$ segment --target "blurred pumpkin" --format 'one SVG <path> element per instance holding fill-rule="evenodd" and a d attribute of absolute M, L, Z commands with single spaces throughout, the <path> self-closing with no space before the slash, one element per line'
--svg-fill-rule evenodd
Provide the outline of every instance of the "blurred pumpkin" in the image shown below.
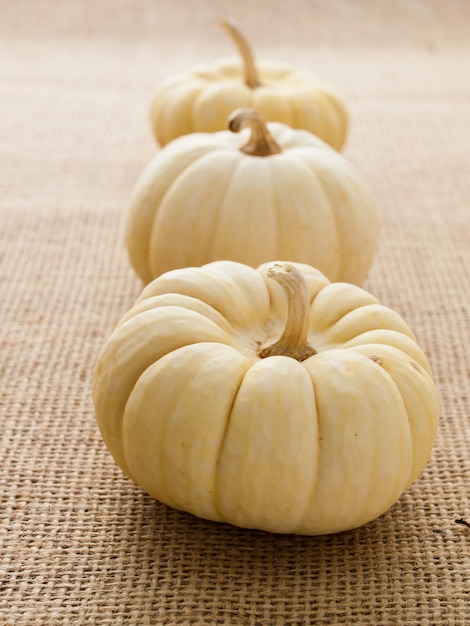
<path fill-rule="evenodd" d="M 152 102 L 150 117 L 155 136 L 160 145 L 164 145 L 177 137 L 194 132 L 214 132 L 224 129 L 227 117 L 235 109 L 241 107 L 255 108 L 268 121 L 278 121 L 295 128 L 307 130 L 317 135 L 336 149 L 340 150 L 345 142 L 348 126 L 348 119 L 345 106 L 333 90 L 315 77 L 295 69 L 285 63 L 261 61 L 255 64 L 249 45 L 237 27 L 229 22 L 224 22 L 224 26 L 231 35 L 241 54 L 242 62 L 237 59 L 223 59 L 211 64 L 199 65 L 188 72 L 169 77 L 158 87 Z"/>
<path fill-rule="evenodd" d="M 127 224 L 126 241 L 131 263 L 143 281 L 147 282 L 168 270 L 225 259 L 238 261 L 255 267 L 274 258 L 285 258 L 315 266 L 332 280 L 340 280 L 360 284 L 366 276 L 375 252 L 378 228 L 377 210 L 368 186 L 351 163 L 316 136 L 278 123 L 265 124 L 256 111 L 240 108 L 229 119 L 229 131 L 190 134 L 175 140 L 159 151 L 140 177 L 133 194 Z"/>

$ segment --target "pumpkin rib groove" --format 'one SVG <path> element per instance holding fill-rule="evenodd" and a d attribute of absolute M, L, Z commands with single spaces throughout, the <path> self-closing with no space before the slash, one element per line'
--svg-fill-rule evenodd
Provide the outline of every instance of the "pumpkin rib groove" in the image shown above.
<path fill-rule="evenodd" d="M 320 375 L 320 382 L 326 386 L 322 388 L 323 399 L 318 409 L 325 419 L 325 403 L 332 380 L 338 376 L 342 386 L 339 397 L 341 403 L 358 408 L 364 395 L 377 404 L 375 414 L 371 409 L 359 418 L 359 414 L 344 415 L 344 420 L 336 419 L 336 432 L 327 427 L 325 436 L 328 456 L 324 457 L 327 463 L 319 466 L 319 488 L 312 503 L 312 511 L 315 504 L 323 509 L 326 504 L 326 518 L 318 518 L 315 534 L 323 533 L 324 521 L 331 532 L 347 528 L 345 524 L 347 518 L 349 528 L 364 524 L 384 513 L 404 491 L 408 473 L 407 469 L 403 470 L 402 460 L 397 459 L 398 464 L 395 469 L 395 458 L 390 456 L 388 440 L 380 436 L 367 445 L 367 466 L 370 471 L 365 471 L 361 461 L 361 442 L 368 440 L 370 431 L 374 432 L 378 428 L 390 428 L 394 435 L 392 445 L 395 451 L 404 450 L 406 467 L 411 467 L 411 445 L 401 445 L 411 443 L 408 415 L 399 389 L 388 373 L 364 354 L 339 348 L 334 350 L 338 356 L 349 354 L 346 359 L 338 358 L 335 363 L 344 363 L 346 367 L 337 369 L 330 356 L 325 354 L 326 359 L 320 367 L 316 364 L 312 369 L 311 376 Z M 335 462 L 335 455 L 343 446 L 348 445 L 339 429 L 343 424 L 352 445 L 351 454 L 356 455 L 356 463 L 345 472 L 345 467 L 328 488 L 321 480 L 326 468 Z M 351 491 L 344 492 L 346 500 L 351 500 L 348 508 L 345 503 L 333 514 L 330 489 L 336 490 L 340 488 L 338 479 L 345 481 Z M 369 384 L 365 385 L 361 378 L 356 378 L 354 372 L 359 365 Z M 383 412 L 378 407 L 384 397 L 373 391 L 379 387 L 387 399 Z M 387 476 L 385 492 L 383 483 L 378 482 L 372 467 L 376 469 L 383 479 Z M 356 518 L 356 511 L 349 507 L 357 505 L 360 517 Z M 339 409 L 340 405 L 333 404 L 330 411 Z M 314 356 L 304 364 L 316 362 Z M 383 452 L 389 463 L 384 463 Z M 351 493 L 355 493 L 355 498 L 351 499 Z M 369 500 L 373 492 L 375 499 Z"/>
<path fill-rule="evenodd" d="M 267 530 L 273 529 L 271 518 L 273 509 L 277 511 L 282 521 L 283 532 L 291 532 L 297 524 L 297 519 L 309 494 L 305 489 L 305 484 L 310 485 L 310 468 L 306 468 L 305 461 L 309 459 L 312 449 L 317 449 L 317 439 L 314 425 L 308 416 L 312 403 L 305 404 L 307 414 L 289 405 L 292 384 L 304 402 L 313 392 L 308 374 L 297 360 L 284 356 L 274 356 L 259 360 L 248 369 L 236 397 L 225 445 L 221 459 L 219 481 L 220 507 L 224 513 L 224 520 L 231 524 L 238 519 L 238 525 Z M 273 388 L 269 383 L 273 375 L 276 382 Z"/>
<path fill-rule="evenodd" d="M 163 145 L 168 143 L 175 134 L 175 101 L 179 111 L 185 110 L 184 123 L 176 124 L 179 128 L 178 133 L 181 135 L 189 134 L 190 130 L 193 125 L 193 121 L 191 116 L 192 102 L 201 92 L 205 88 L 202 82 L 199 84 L 195 81 L 189 84 L 182 80 L 178 85 L 174 85 L 170 93 L 166 95 L 161 105 L 161 109 L 159 115 L 160 121 L 159 125 L 161 142 Z"/>
<path fill-rule="evenodd" d="M 241 157 L 235 164 L 235 166 L 232 170 L 228 178 L 223 192 L 221 195 L 223 199 L 221 204 L 215 212 L 216 218 L 212 226 L 212 232 L 213 234 L 211 238 L 210 251 L 206 256 L 205 263 L 216 260 L 218 260 L 214 253 L 214 249 L 219 235 L 218 230 L 220 226 L 221 216 L 223 214 L 225 205 L 230 199 L 230 190 L 235 179 L 236 172 L 240 169 L 243 163 L 243 159 Z"/>
<path fill-rule="evenodd" d="M 348 312 L 344 315 L 336 322 L 330 325 L 329 329 L 325 333 L 325 338 L 336 337 L 336 340 L 332 343 L 340 343 L 343 345 L 364 331 L 360 325 L 358 330 L 356 317 L 367 326 L 366 331 L 377 330 L 394 330 L 413 339 L 415 339 L 411 330 L 400 315 L 383 305 L 371 303 L 358 307 Z M 371 314 L 364 319 L 364 312 Z M 348 335 L 352 332 L 357 334 Z M 344 334 L 348 334 L 346 338 Z"/>
<path fill-rule="evenodd" d="M 401 390 L 393 377 L 382 364 L 377 364 L 385 374 L 395 390 L 396 394 L 400 401 L 405 417 L 406 415 L 407 435 L 407 439 L 409 442 L 409 450 L 408 454 L 409 466 L 408 477 L 406 483 L 407 485 L 412 468 L 413 449 L 414 447 L 411 432 L 410 419 Z M 364 355 L 361 351 L 350 348 L 355 352 L 361 355 L 364 359 L 373 360 L 368 356 Z M 377 465 L 378 454 L 375 450 L 373 466 Z M 406 486 L 402 485 L 399 491 L 403 492 Z"/>
<path fill-rule="evenodd" d="M 225 146 L 219 145 L 215 143 L 210 144 L 206 144 L 202 150 L 201 148 L 201 154 L 194 159 L 183 169 L 178 173 L 177 178 L 174 178 L 167 189 L 166 195 L 172 187 L 176 184 L 179 177 L 183 175 L 192 168 L 199 167 L 201 163 L 205 159 L 213 156 L 214 152 L 218 152 L 226 150 Z M 178 141 L 186 140 L 190 138 L 192 140 L 194 139 L 194 135 L 190 136 L 185 136 L 184 139 L 182 138 Z"/>
<path fill-rule="evenodd" d="M 239 302 L 248 303 L 253 296 L 241 289 L 237 283 L 237 279 L 229 278 L 224 272 L 230 273 L 230 268 L 234 271 L 243 265 L 232 261 L 220 261 L 215 263 L 209 263 L 201 267 L 193 267 L 171 271 L 161 276 L 145 287 L 143 293 L 143 299 L 152 296 L 175 291 L 183 295 L 193 297 L 210 306 L 232 326 L 236 320 L 239 327 L 243 327 L 250 323 L 250 318 L 240 317 L 239 312 L 243 310 L 244 306 L 233 315 L 234 306 Z M 245 271 L 253 275 L 260 284 L 264 284 L 261 275 L 253 268 L 244 265 Z M 210 289 L 215 282 L 221 290 Z M 222 264 L 226 268 L 222 271 L 215 271 L 215 267 L 221 268 Z M 268 303 L 264 303 L 265 311 Z"/>
<path fill-rule="evenodd" d="M 310 164 L 309 162 L 304 160 L 293 151 L 291 157 L 297 164 L 298 167 L 309 173 L 310 177 L 317 183 L 319 188 L 322 190 L 328 211 L 331 216 L 334 223 L 335 245 L 337 257 L 336 268 L 336 275 L 329 275 L 330 280 L 336 280 L 337 276 L 341 274 L 341 268 L 342 262 L 340 234 L 338 218 L 333 208 L 333 204 L 328 193 L 321 176 Z"/>
<path fill-rule="evenodd" d="M 335 210 L 334 209 L 334 204 L 331 199 L 326 186 L 321 175 L 315 170 L 309 162 L 302 162 L 308 167 L 313 178 L 315 178 L 322 190 L 326 198 L 335 226 L 337 262 L 337 269 L 336 276 L 330 278 L 334 280 L 342 274 L 342 268 L 343 260 L 341 251 L 343 243 L 341 240 L 339 220 Z"/>
<path fill-rule="evenodd" d="M 348 282 L 360 283 L 364 279 L 373 257 L 378 229 L 377 216 L 371 211 L 375 211 L 375 207 L 371 192 L 362 179 L 358 178 L 358 172 L 352 163 L 344 159 L 338 161 L 336 151 L 329 146 L 329 151 L 325 150 L 319 155 L 314 155 L 309 147 L 298 148 L 302 153 L 306 163 L 318 178 L 328 199 L 332 214 L 336 224 L 338 252 L 340 259 L 336 280 L 349 274 L 348 265 L 346 265 L 345 258 L 354 260 L 354 251 L 359 247 L 351 237 L 351 223 L 349 228 L 340 228 L 344 221 L 344 217 L 341 213 L 344 203 L 348 210 L 347 213 L 355 218 L 352 223 L 358 237 L 362 236 L 363 227 L 359 228 L 361 223 L 367 223 L 371 226 L 374 225 L 372 232 L 372 240 L 369 235 L 363 242 L 362 248 L 368 251 L 368 255 L 363 258 L 360 266 L 361 273 L 356 266 L 353 276 L 359 275 L 361 280 L 342 278 Z M 345 198 L 338 199 L 336 195 L 339 188 Z M 321 156 L 320 161 L 317 156 Z"/>
<path fill-rule="evenodd" d="M 166 149 L 166 157 L 164 161 L 161 155 L 154 157 L 141 174 L 137 181 L 131 200 L 130 208 L 126 226 L 126 243 L 131 262 L 144 283 L 150 282 L 153 277 L 150 267 L 152 255 L 152 233 L 162 205 L 176 179 L 196 160 L 220 148 L 216 143 L 197 148 L 197 155 L 194 159 L 190 150 L 191 157 L 188 164 L 183 167 L 178 166 L 178 172 L 175 178 L 160 188 L 167 175 L 167 171 L 176 165 L 180 158 L 179 147 L 192 144 L 193 137 L 181 138 L 181 139 Z M 149 213 L 149 204 L 151 209 Z"/>
<path fill-rule="evenodd" d="M 356 195 L 357 191 L 362 194 L 362 199 L 360 203 L 353 201 L 349 208 L 352 213 L 358 215 L 358 207 L 362 208 L 362 223 L 369 223 L 371 228 L 366 234 L 363 227 L 358 229 L 358 235 L 362 243 L 359 247 L 368 250 L 368 255 L 362 257 L 361 270 L 361 282 L 363 281 L 372 263 L 376 248 L 379 229 L 379 224 L 376 215 L 371 213 L 372 203 L 373 202 L 370 190 L 363 186 L 360 182 L 349 175 L 349 181 Z M 348 266 L 345 264 L 340 268 L 342 275 L 348 275 Z M 350 258 L 355 260 L 355 255 L 350 253 Z M 353 247 L 357 249 L 357 243 Z M 338 210 L 336 206 L 334 210 Z"/>
<path fill-rule="evenodd" d="M 154 361 L 147 366 L 140 374 L 130 392 L 124 407 L 121 422 L 121 431 L 120 436 L 122 443 L 122 452 L 127 468 L 129 477 L 138 484 L 137 480 L 134 476 L 130 467 L 131 463 L 129 461 L 128 439 L 125 431 L 127 427 L 126 418 L 128 411 L 128 407 L 133 399 L 134 391 L 137 389 L 139 381 L 143 379 L 144 375 L 155 366 L 155 364 L 160 362 L 169 354 L 177 350 L 168 353 L 156 361 Z M 159 438 L 160 441 L 164 440 L 166 428 L 165 428 L 160 431 L 161 436 Z M 173 504 L 169 501 L 160 500 L 166 505 L 173 506 Z M 165 471 L 164 464 L 162 464 L 161 473 L 165 477 Z M 161 456 L 161 454 L 156 452 L 156 456 Z M 178 399 L 175 397 L 174 402 Z M 165 421 L 165 427 L 166 425 L 166 420 Z"/>
<path fill-rule="evenodd" d="M 366 304 L 379 304 L 379 301 L 366 291 L 356 285 L 341 282 L 330 283 L 322 289 L 312 303 L 311 318 L 312 322 L 320 322 L 320 329 L 331 328 L 343 318 L 347 314 L 362 307 Z M 345 298 L 350 298 L 348 306 L 344 307 Z M 332 316 L 330 310 L 334 304 L 335 315 Z M 340 301 L 341 306 L 337 307 L 335 301 Z M 325 321 L 325 313 L 328 316 Z M 321 321 L 316 318 L 321 317 Z"/>
<path fill-rule="evenodd" d="M 176 194 L 176 190 L 180 188 L 184 182 L 185 177 L 189 176 L 199 169 L 203 175 L 204 169 L 208 167 L 211 160 L 218 157 L 215 153 L 222 151 L 225 152 L 221 146 L 215 146 L 210 151 L 206 152 L 184 168 L 171 182 L 157 207 L 152 224 L 149 236 L 149 259 L 148 264 L 152 273 L 155 274 L 155 258 L 158 239 L 162 221 L 166 218 L 166 214 L 170 212 L 174 215 L 175 211 L 178 210 L 179 218 L 184 217 L 185 212 L 184 207 L 176 206 L 171 197 L 172 193 Z M 206 177 L 201 175 L 201 180 L 206 181 Z M 207 179 L 206 185 L 209 186 L 209 180 Z M 157 270 L 157 274 L 162 273 Z"/>
<path fill-rule="evenodd" d="M 145 282 L 149 282 L 152 278 L 151 266 L 152 250 L 152 240 L 155 224 L 159 217 L 161 208 L 170 190 L 181 175 L 185 171 L 201 158 L 219 149 L 220 146 L 208 144 L 198 150 L 199 155 L 188 162 L 162 191 L 157 200 L 152 199 L 160 184 L 161 176 L 156 175 L 161 168 L 155 167 L 159 162 L 156 156 L 148 165 L 139 178 L 136 185 L 126 228 L 126 238 L 129 255 L 134 266 L 139 268 L 139 274 L 143 273 L 141 263 L 145 266 Z M 138 243 L 131 244 L 136 235 L 137 218 L 144 212 L 140 209 L 136 214 L 135 207 L 147 207 L 150 201 L 155 208 L 145 227 L 140 229 L 144 234 L 146 253 L 140 261 L 134 258 L 136 256 L 140 258 L 139 247 Z M 175 149 L 175 153 L 171 155 L 170 163 L 174 164 L 178 162 L 180 155 Z M 179 140 L 179 145 L 190 144 L 187 136 Z M 167 150 L 177 147 L 176 141 L 172 146 L 169 146 Z M 135 212 L 137 217 L 130 218 Z M 151 177 L 151 184 L 146 182 Z"/>
<path fill-rule="evenodd" d="M 155 307 L 148 309 L 144 309 L 133 316 L 123 321 L 123 323 L 116 326 L 116 329 L 121 328 L 134 320 L 136 324 L 140 317 L 145 317 L 154 315 L 158 315 L 161 311 L 162 316 L 169 311 L 171 313 L 182 312 L 190 318 L 191 317 L 202 320 L 210 326 L 214 326 L 219 331 L 230 341 L 231 339 L 226 330 L 223 328 L 216 322 L 199 311 L 178 305 L 167 305 L 160 307 Z"/>
<path fill-rule="evenodd" d="M 230 311 L 217 309 L 227 320 L 232 319 L 233 327 L 239 329 L 251 324 L 254 321 L 251 315 L 246 316 L 241 314 L 248 307 L 253 304 L 253 292 L 246 292 L 246 286 L 240 287 L 242 277 L 246 279 L 246 274 L 250 275 L 250 280 L 256 280 L 261 288 L 264 288 L 262 293 L 267 295 L 268 289 L 256 269 L 233 261 L 219 261 L 209 263 L 203 266 L 207 277 L 212 280 L 218 280 L 222 285 L 227 284 L 231 285 L 229 290 L 236 296 L 233 301 L 237 306 L 235 316 L 232 309 Z M 235 271 L 235 268 L 242 269 L 245 276 L 231 277 L 227 276 L 228 270 Z M 268 301 L 258 302 L 263 308 L 263 313 L 261 316 L 257 315 L 259 321 L 264 319 L 264 315 L 268 313 L 269 309 L 267 307 Z M 258 290 L 257 295 L 263 301 L 266 296 L 262 296 Z M 224 267 L 223 271 L 219 271 L 221 267 Z"/>
<path fill-rule="evenodd" d="M 124 398 L 113 408 L 113 404 L 116 400 L 116 392 L 112 390 L 111 386 L 113 379 L 122 380 L 123 373 L 132 369 L 130 365 L 135 359 L 135 354 L 139 353 L 140 343 L 136 342 L 136 336 L 141 335 L 141 344 L 146 343 L 148 351 L 143 366 L 135 369 L 135 377 L 131 378 L 130 382 L 126 381 L 128 389 L 133 389 L 142 375 L 155 361 L 176 350 L 187 345 L 192 345 L 201 341 L 201 337 L 194 337 L 192 342 L 188 327 L 185 340 L 186 343 L 176 342 L 176 347 L 160 355 L 161 349 L 159 343 L 153 339 L 154 344 L 148 345 L 147 334 L 147 324 L 158 322 L 165 325 L 165 316 L 169 311 L 171 315 L 179 310 L 184 312 L 184 317 L 190 320 L 202 319 L 207 331 L 203 340 L 209 343 L 217 343 L 236 349 L 232 338 L 210 319 L 199 313 L 185 310 L 180 307 L 166 307 L 166 311 L 163 309 L 144 311 L 137 317 L 131 318 L 116 329 L 98 357 L 96 371 L 102 371 L 102 362 L 109 360 L 111 364 L 110 369 L 101 376 L 99 387 L 95 378 L 94 401 L 101 407 L 100 412 L 101 417 L 98 421 L 104 439 L 120 458 L 122 447 L 122 421 L 128 397 Z M 173 329 L 174 335 L 178 336 L 178 329 Z M 123 393 L 121 382 L 119 392 Z M 123 355 L 118 361 L 117 354 Z M 116 432 L 121 432 L 120 436 L 116 436 Z"/>
<path fill-rule="evenodd" d="M 146 311 L 169 306 L 176 306 L 195 313 L 199 313 L 217 325 L 220 329 L 226 333 L 234 333 L 234 329 L 228 320 L 217 311 L 214 307 L 198 298 L 191 296 L 177 293 L 165 294 L 149 296 L 144 299 L 136 301 L 134 307 L 117 323 L 116 328 L 130 319 Z M 200 310 L 202 308 L 208 311 Z"/>
<path fill-rule="evenodd" d="M 417 362 L 427 373 L 431 379 L 432 373 L 430 365 L 423 351 L 417 346 L 416 341 L 409 336 L 395 329 L 374 329 L 360 333 L 343 344 L 344 349 L 360 348 L 366 345 L 379 345 L 392 346 L 399 350 L 405 355 Z M 401 346 L 395 345 L 398 340 Z"/>
<path fill-rule="evenodd" d="M 215 222 L 213 226 L 213 235 L 211 245 L 210 254 L 208 255 L 208 259 L 213 260 L 217 260 L 215 258 L 214 249 L 217 243 L 218 233 L 218 229 L 220 226 L 221 216 L 225 209 L 226 204 L 232 202 L 230 195 L 230 189 L 233 185 L 236 178 L 235 176 L 237 171 L 242 167 L 244 159 L 240 158 L 234 169 L 231 173 L 231 175 L 228 180 L 228 183 L 225 189 L 225 193 L 223 195 L 223 200 L 222 204 L 219 209 L 216 213 L 216 218 Z"/>
<path fill-rule="evenodd" d="M 234 393 L 230 407 L 226 421 L 224 431 L 220 443 L 219 449 L 215 463 L 216 473 L 214 480 L 214 507 L 222 522 L 231 523 L 225 519 L 219 507 L 218 498 L 218 484 L 220 479 L 219 470 L 221 459 L 223 455 L 224 447 L 228 432 L 232 414 L 232 412 L 236 402 L 238 394 L 241 388 L 247 374 L 251 368 L 252 364 L 249 364 L 246 371 L 240 380 L 235 393 Z"/>
<path fill-rule="evenodd" d="M 173 365 L 179 358 L 182 365 L 176 367 L 176 373 L 180 369 L 184 370 L 185 352 L 189 355 L 190 360 L 194 354 L 194 350 L 203 352 L 209 347 L 220 348 L 224 351 L 228 348 L 234 351 L 240 359 L 245 361 L 249 370 L 250 363 L 234 346 L 215 341 L 195 341 L 169 351 L 160 358 L 154 361 L 140 374 L 128 396 L 121 421 L 121 438 L 123 450 L 123 456 L 126 464 L 128 476 L 139 485 L 139 481 L 134 478 L 131 467 L 133 463 L 129 459 L 129 451 L 126 451 L 127 435 L 125 431 L 128 427 L 126 420 L 126 414 L 129 421 L 128 405 L 134 405 L 136 401 L 136 393 L 141 393 L 141 388 L 145 391 L 146 386 L 148 387 L 147 379 L 151 380 L 155 369 L 163 370 L 167 361 Z M 173 411 L 181 402 L 181 394 L 166 396 L 165 411 L 158 430 L 159 434 L 157 441 L 158 450 L 154 453 L 156 458 L 165 459 L 165 448 L 168 444 L 166 440 Z M 178 505 L 171 487 L 166 487 L 167 494 L 165 498 L 158 497 L 164 504 L 180 510 L 186 510 L 184 506 Z M 159 472 L 162 484 L 171 485 L 171 477 L 166 471 L 166 463 L 161 461 Z M 197 379 L 204 367 L 204 363 L 210 363 L 210 354 L 204 361 L 201 369 L 185 378 L 185 383 L 190 387 L 193 379 Z M 134 416 L 135 420 L 135 407 L 133 407 Z"/>
<path fill-rule="evenodd" d="M 382 364 L 381 366 L 393 382 L 402 401 L 403 407 L 406 415 L 408 428 L 408 435 L 410 444 L 409 459 L 409 468 L 408 477 L 404 487 L 403 491 L 407 489 L 414 482 L 418 476 L 413 476 L 413 461 L 415 454 L 415 441 L 413 437 L 411 422 L 411 416 L 407 407 L 407 403 L 405 399 L 404 394 L 401 387 L 390 372 Z M 407 355 L 400 350 L 391 346 L 386 346 L 398 352 L 405 357 Z M 423 468 L 419 469 L 421 473 Z"/>
<path fill-rule="evenodd" d="M 399 384 L 392 373 L 387 369 L 388 365 L 387 353 L 399 354 L 398 363 L 407 362 L 408 361 L 411 368 L 406 376 L 406 382 L 410 377 L 410 373 L 415 379 L 417 374 L 416 363 L 410 359 L 408 354 L 396 346 L 387 344 L 371 344 L 373 343 L 344 348 L 347 350 L 352 350 L 359 354 L 363 354 L 367 358 L 375 357 L 378 353 L 378 363 L 380 360 L 380 366 L 383 370 L 390 378 L 397 389 L 403 405 L 407 419 L 407 423 L 409 428 L 410 450 L 410 469 L 405 489 L 408 489 L 411 485 L 419 476 L 423 470 L 426 464 L 430 454 L 432 446 L 432 441 L 429 442 L 429 450 L 421 464 L 416 470 L 414 461 L 416 456 L 415 449 L 419 447 L 417 443 L 423 444 L 422 440 L 418 441 L 419 435 L 413 436 L 413 429 L 412 425 L 413 417 L 410 413 L 407 407 L 409 400 L 402 385 Z M 435 414 L 431 411 L 427 417 L 427 421 L 432 423 L 431 431 L 434 437 L 437 426 L 439 407 L 438 399 L 433 407 Z M 434 386 L 433 380 L 431 374 L 423 367 L 419 374 L 425 378 L 427 386 Z M 370 351 L 372 354 L 368 356 L 363 353 Z M 381 351 L 385 353 L 381 355 Z M 433 396 L 429 395 L 429 399 Z"/>
<path fill-rule="evenodd" d="M 281 250 L 282 233 L 281 232 L 281 220 L 280 216 L 281 212 L 281 205 L 279 199 L 279 191 L 276 178 L 272 167 L 270 167 L 269 170 L 272 182 L 272 195 L 274 206 L 274 212 L 276 216 L 276 221 L 275 219 L 276 227 L 276 250 Z"/>
<path fill-rule="evenodd" d="M 322 447 L 321 443 L 322 439 L 322 432 L 319 408 L 318 406 L 316 384 L 313 376 L 311 375 L 309 370 L 305 368 L 305 364 L 309 359 L 301 363 L 309 375 L 312 385 L 316 419 L 317 430 L 318 450 L 316 467 L 314 475 L 315 479 L 312 483 L 309 497 L 307 498 L 306 505 L 304 512 L 300 518 L 300 523 L 297 530 L 292 531 L 296 533 L 302 533 L 305 526 L 305 521 L 312 509 L 312 506 L 316 495 L 318 480 L 318 469 L 321 465 L 322 455 Z M 310 359 L 315 357 L 314 354 Z"/>

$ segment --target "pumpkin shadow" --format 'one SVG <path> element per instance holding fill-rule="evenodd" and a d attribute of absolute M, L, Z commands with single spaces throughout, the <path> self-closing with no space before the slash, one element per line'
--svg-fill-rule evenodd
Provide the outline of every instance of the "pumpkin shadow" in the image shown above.
<path fill-rule="evenodd" d="M 204 580 L 232 581 L 233 586 L 245 585 L 249 590 L 254 583 L 258 594 L 260 585 L 272 595 L 277 588 L 287 589 L 292 585 L 316 582 L 321 585 L 328 579 L 328 587 L 339 583 L 342 574 L 354 572 L 359 576 L 367 570 L 370 576 L 378 568 L 382 571 L 395 568 L 403 542 L 397 540 L 403 503 L 399 502 L 381 517 L 360 528 L 329 535 L 313 536 L 286 534 L 275 534 L 263 531 L 238 528 L 229 524 L 207 521 L 163 505 L 145 494 L 139 494 L 139 514 L 134 520 L 133 543 L 137 535 L 144 542 L 147 557 L 158 570 L 163 561 L 166 568 L 173 570 L 175 577 L 190 574 L 190 578 L 197 579 L 200 590 Z"/>

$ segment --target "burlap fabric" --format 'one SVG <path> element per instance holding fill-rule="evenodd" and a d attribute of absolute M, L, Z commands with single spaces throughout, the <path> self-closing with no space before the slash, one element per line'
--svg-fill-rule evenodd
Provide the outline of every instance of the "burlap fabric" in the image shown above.
<path fill-rule="evenodd" d="M 444 0 L 306 2 L 302 0 L 213 1 L 207 0 L 21 1 L 0 4 L 0 181 L 1 431 L 0 624 L 10 626 L 63 625 L 331 625 L 344 624 L 448 626 L 470 624 L 470 357 L 470 40 L 470 3 Z M 141 285 L 129 266 L 123 243 L 123 226 L 129 195 L 139 172 L 156 151 L 147 118 L 150 95 L 163 77 L 194 63 L 232 54 L 232 46 L 216 22 L 234 16 L 252 41 L 258 57 L 279 58 L 321 75 L 341 91 L 351 113 L 352 127 L 345 153 L 359 167 L 377 195 L 382 225 L 379 247 L 366 287 L 407 319 L 431 361 L 442 401 L 441 424 L 432 458 L 424 474 L 386 515 L 359 530 L 325 537 L 276 536 L 209 523 L 160 505 L 125 478 L 109 456 L 96 427 L 90 393 L 92 370 L 97 353 L 115 324 L 139 294 Z"/>

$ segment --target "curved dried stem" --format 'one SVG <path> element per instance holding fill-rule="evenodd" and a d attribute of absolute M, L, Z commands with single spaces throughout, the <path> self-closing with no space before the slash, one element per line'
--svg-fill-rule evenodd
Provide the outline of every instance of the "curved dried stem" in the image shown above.
<path fill-rule="evenodd" d="M 259 81 L 253 56 L 249 44 L 238 28 L 231 21 L 227 20 L 222 22 L 222 27 L 229 33 L 237 48 L 243 60 L 245 75 L 245 83 L 249 88 L 254 89 L 262 85 Z"/>
<path fill-rule="evenodd" d="M 248 108 L 239 108 L 232 113 L 228 120 L 228 128 L 233 132 L 239 132 L 246 127 L 251 128 L 251 133 L 249 141 L 239 149 L 245 153 L 254 156 L 268 156 L 283 152 L 270 133 L 265 123 L 256 111 Z"/>
<path fill-rule="evenodd" d="M 298 361 L 302 361 L 318 353 L 307 341 L 309 325 L 309 316 L 310 304 L 307 284 L 302 274 L 296 267 L 289 264 L 275 264 L 268 269 L 267 275 L 281 285 L 287 298 L 287 315 L 284 330 L 279 339 L 267 343 L 261 346 L 258 355 L 263 358 L 270 356 L 281 355 L 294 358 Z"/>

